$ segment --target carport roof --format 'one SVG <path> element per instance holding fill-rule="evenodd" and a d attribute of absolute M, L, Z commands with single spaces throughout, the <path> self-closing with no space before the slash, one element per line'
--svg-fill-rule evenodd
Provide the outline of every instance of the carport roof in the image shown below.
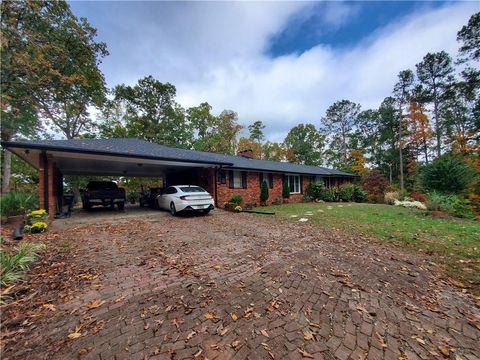
<path fill-rule="evenodd" d="M 192 150 L 169 147 L 133 138 L 117 138 L 113 139 L 85 139 L 63 140 L 45 140 L 2 142 L 2 146 L 15 152 L 16 149 L 25 149 L 86 154 L 127 157 L 141 159 L 162 160 L 175 162 L 209 164 L 238 169 L 248 170 L 315 175 L 332 176 L 343 176 L 352 177 L 352 174 L 333 169 L 274 161 L 251 159 L 239 156 L 233 156 Z"/>

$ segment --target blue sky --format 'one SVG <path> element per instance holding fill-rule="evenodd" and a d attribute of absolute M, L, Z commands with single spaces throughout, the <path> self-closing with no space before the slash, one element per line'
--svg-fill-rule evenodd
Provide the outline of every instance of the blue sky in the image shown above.
<path fill-rule="evenodd" d="M 109 87 L 121 83 L 133 84 L 141 77 L 152 75 L 161 81 L 173 83 L 177 89 L 177 99 L 183 107 L 193 106 L 207 100 L 216 114 L 227 108 L 238 112 L 241 124 L 247 125 L 261 119 L 266 125 L 267 138 L 280 142 L 290 128 L 299 123 L 312 123 L 317 126 L 327 107 L 338 99 L 349 99 L 360 103 L 364 109 L 378 106 L 385 96 L 389 96 L 399 71 L 414 67 L 427 52 L 445 50 L 455 57 L 458 48 L 456 33 L 480 7 L 478 2 L 143 2 L 107 2 L 70 2 L 72 9 L 77 16 L 86 16 L 92 25 L 98 29 L 98 39 L 107 43 L 110 54 L 101 65 Z"/>
<path fill-rule="evenodd" d="M 349 2 L 343 6 L 333 2 L 317 2 L 312 8 L 291 17 L 282 31 L 272 37 L 267 53 L 273 57 L 290 53 L 301 53 L 321 43 L 339 49 L 352 47 L 376 30 L 415 12 L 438 8 L 445 5 L 445 1 L 427 1 L 423 2 L 407 1 L 369 1 L 365 2 Z M 326 13 L 331 15 L 325 17 Z"/>

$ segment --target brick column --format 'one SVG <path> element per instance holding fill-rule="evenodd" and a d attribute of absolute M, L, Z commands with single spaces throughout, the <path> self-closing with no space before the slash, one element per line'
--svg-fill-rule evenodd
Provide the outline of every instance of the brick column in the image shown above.
<path fill-rule="evenodd" d="M 40 163 L 39 172 L 39 194 L 40 204 L 39 204 L 41 209 L 45 209 L 46 208 L 45 195 L 45 169 L 44 158 L 43 154 L 39 154 L 39 165 Z"/>
<path fill-rule="evenodd" d="M 40 182 L 39 186 L 40 196 L 40 208 L 46 209 L 49 215 L 53 217 L 56 213 L 57 209 L 57 196 L 62 192 L 59 189 L 59 180 L 61 175 L 54 163 L 52 155 L 48 155 L 44 154 L 40 154 L 40 163 L 39 174 Z"/>

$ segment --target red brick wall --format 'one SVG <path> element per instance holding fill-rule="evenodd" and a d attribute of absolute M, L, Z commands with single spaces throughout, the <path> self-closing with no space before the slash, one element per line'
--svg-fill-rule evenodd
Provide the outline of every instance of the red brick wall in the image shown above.
<path fill-rule="evenodd" d="M 53 158 L 49 155 L 47 158 L 47 164 L 43 164 L 43 156 L 40 160 L 39 176 L 40 182 L 39 186 L 40 198 L 40 208 L 44 209 L 46 208 L 46 204 L 44 196 L 45 192 L 45 170 L 47 170 L 48 176 L 48 208 L 46 209 L 49 215 L 53 217 L 56 214 L 58 202 L 57 199 L 61 199 L 63 195 L 63 176 L 54 163 Z"/>
<path fill-rule="evenodd" d="M 233 189 L 229 188 L 229 180 L 230 172 L 226 169 L 226 184 L 222 184 L 217 181 L 217 191 L 218 207 L 224 207 L 224 203 L 229 201 L 233 195 L 237 194 L 242 196 L 244 205 L 250 203 L 258 205 L 260 204 L 260 187 L 259 172 L 247 172 L 247 189 L 239 188 L 235 188 Z M 283 180 L 283 174 L 273 173 L 273 188 L 269 188 L 269 198 L 266 204 L 270 204 L 277 199 L 282 200 Z M 303 194 L 291 194 L 287 202 L 301 202 L 302 200 Z M 303 176 L 303 191 L 305 192 L 306 188 L 310 182 L 310 176 Z"/>

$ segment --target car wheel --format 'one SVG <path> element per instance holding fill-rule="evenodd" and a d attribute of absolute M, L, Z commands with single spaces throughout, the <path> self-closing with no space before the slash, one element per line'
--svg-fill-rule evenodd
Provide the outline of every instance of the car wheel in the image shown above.
<path fill-rule="evenodd" d="M 173 217 L 174 216 L 175 216 L 177 212 L 175 206 L 176 205 L 172 202 L 171 201 L 170 207 L 170 211 Z"/>
<path fill-rule="evenodd" d="M 117 202 L 118 210 L 124 210 L 125 203 L 123 202 L 119 202 L 118 204 Z"/>

